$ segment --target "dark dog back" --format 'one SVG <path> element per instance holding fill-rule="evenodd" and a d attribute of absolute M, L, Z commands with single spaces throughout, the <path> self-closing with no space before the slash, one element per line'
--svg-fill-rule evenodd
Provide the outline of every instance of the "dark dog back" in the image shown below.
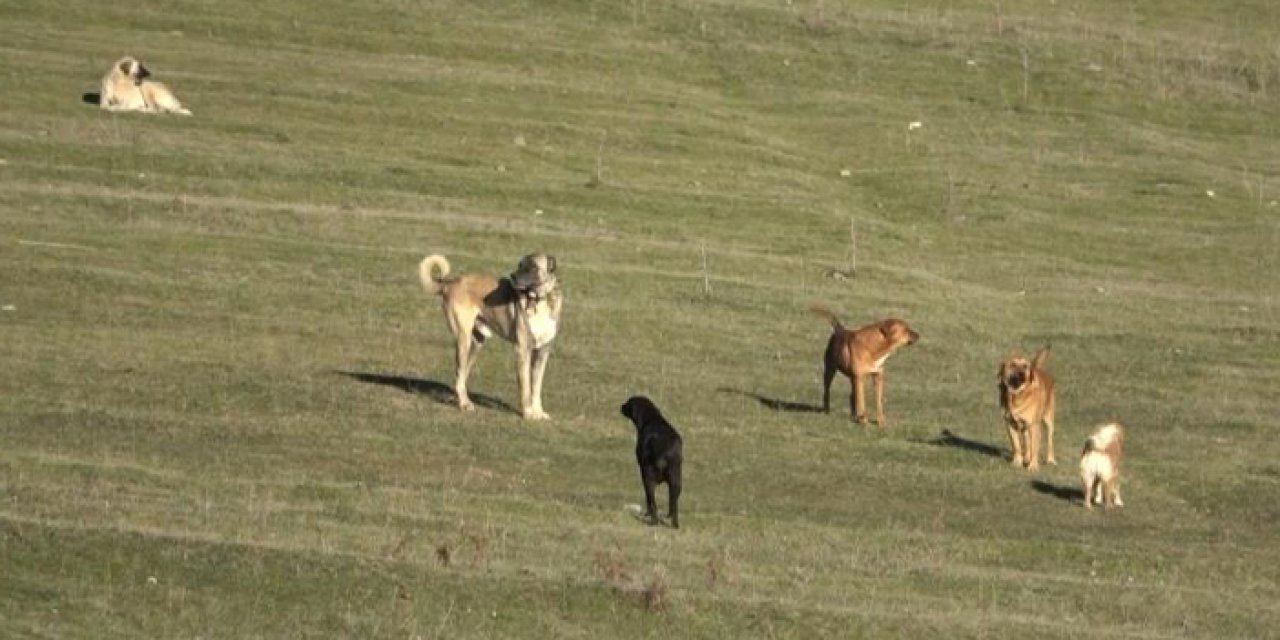
<path fill-rule="evenodd" d="M 668 487 L 669 515 L 673 527 L 679 528 L 678 502 L 682 487 L 682 465 L 683 461 L 682 438 L 672 425 L 663 416 L 654 403 L 644 396 L 632 396 L 621 407 L 621 413 L 633 422 L 637 432 L 636 457 L 645 491 L 647 516 L 654 524 L 658 521 L 654 491 L 657 484 L 666 483 Z"/>

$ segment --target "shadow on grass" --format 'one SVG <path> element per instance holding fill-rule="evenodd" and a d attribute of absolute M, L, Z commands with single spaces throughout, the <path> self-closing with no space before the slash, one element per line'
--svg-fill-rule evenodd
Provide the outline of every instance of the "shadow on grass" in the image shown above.
<path fill-rule="evenodd" d="M 782 412 L 813 413 L 823 413 L 824 411 L 820 406 L 771 398 L 755 393 L 723 387 L 716 390 L 721 393 L 735 394 L 753 399 L 765 407 L 772 410 Z"/>
<path fill-rule="evenodd" d="M 91 92 L 82 94 L 82 100 L 83 102 L 97 106 L 100 104 L 100 98 L 101 94 L 97 92 Z"/>
<path fill-rule="evenodd" d="M 364 383 L 377 384 L 393 387 L 408 393 L 414 393 L 426 395 L 438 403 L 456 406 L 457 396 L 449 385 L 433 380 L 375 373 L 337 370 L 333 372 Z M 475 405 L 489 409 L 520 415 L 519 411 L 504 401 L 487 395 L 470 392 L 470 397 Z"/>
<path fill-rule="evenodd" d="M 1040 480 L 1032 480 L 1030 484 L 1033 489 L 1037 492 L 1071 502 L 1079 502 L 1083 503 L 1084 497 L 1084 493 L 1082 489 L 1074 486 L 1070 487 L 1057 485 Z"/>
<path fill-rule="evenodd" d="M 1003 449 L 983 442 L 968 439 L 958 436 L 948 429 L 944 429 L 939 436 L 933 439 L 921 441 L 931 445 L 951 447 L 992 457 L 1002 458 L 1006 455 Z"/>

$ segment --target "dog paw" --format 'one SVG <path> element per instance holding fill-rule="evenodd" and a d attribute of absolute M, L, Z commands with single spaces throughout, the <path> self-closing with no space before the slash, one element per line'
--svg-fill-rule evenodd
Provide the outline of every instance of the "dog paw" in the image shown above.
<path fill-rule="evenodd" d="M 1048 457 L 1045 462 L 1050 465 L 1055 465 L 1056 467 L 1057 463 L 1056 458 L 1052 457 Z"/>
<path fill-rule="evenodd" d="M 1031 473 L 1039 472 L 1040 466 L 1037 462 L 1033 462 L 1027 466 L 1027 472 Z"/>
<path fill-rule="evenodd" d="M 471 401 L 467 400 L 465 401 L 460 401 L 458 406 L 461 411 L 466 412 L 472 412 L 476 410 L 475 405 Z"/>
<path fill-rule="evenodd" d="M 534 410 L 528 410 L 523 413 L 523 418 L 526 420 L 536 421 L 545 420 L 549 420 L 550 416 L 546 412 L 539 409 Z"/>

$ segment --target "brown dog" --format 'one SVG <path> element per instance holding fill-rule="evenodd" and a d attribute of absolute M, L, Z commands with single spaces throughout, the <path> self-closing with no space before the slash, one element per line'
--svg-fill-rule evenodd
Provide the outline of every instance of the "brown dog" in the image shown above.
<path fill-rule="evenodd" d="M 812 312 L 827 319 L 833 328 L 824 356 L 823 399 L 823 411 L 830 412 L 830 386 L 837 370 L 849 377 L 852 385 L 851 411 L 857 422 L 865 422 L 867 417 L 864 389 L 865 378 L 870 375 L 875 381 L 876 405 L 876 424 L 882 427 L 886 425 L 883 404 L 884 380 L 883 365 L 889 356 L 901 346 L 913 344 L 919 339 L 919 334 L 910 328 L 904 321 L 897 319 L 888 319 L 853 330 L 846 329 L 835 314 L 823 306 L 814 304 L 811 308 Z"/>
<path fill-rule="evenodd" d="M 1087 440 L 1083 449 L 1080 469 L 1084 495 L 1085 507 L 1091 510 L 1094 503 L 1103 504 L 1106 508 L 1123 506 L 1119 491 L 1119 478 L 1121 454 L 1124 428 L 1118 423 L 1107 423 L 1099 426 Z"/>
<path fill-rule="evenodd" d="M 1000 399 L 1012 448 L 1012 464 L 1026 467 L 1031 472 L 1039 469 L 1038 455 L 1040 446 L 1039 434 L 1040 424 L 1044 425 L 1046 440 L 1046 464 L 1056 464 L 1053 439 L 1055 406 L 1055 387 L 1053 378 L 1043 369 L 1049 353 L 1049 345 L 1038 350 L 1030 361 L 1016 353 L 1000 364 L 998 372 Z"/>
<path fill-rule="evenodd" d="M 434 255 L 424 258 L 419 265 L 420 280 L 427 291 L 441 297 L 447 321 L 456 341 L 456 377 L 455 390 L 460 410 L 475 410 L 467 391 L 467 378 L 485 341 L 494 333 L 516 345 L 522 416 L 529 420 L 547 419 L 541 400 L 542 385 L 552 340 L 556 337 L 563 298 L 557 276 L 557 265 L 554 257 L 537 252 L 523 257 L 514 273 L 502 278 L 486 274 L 468 274 L 450 276 L 450 265 L 444 256 Z"/>

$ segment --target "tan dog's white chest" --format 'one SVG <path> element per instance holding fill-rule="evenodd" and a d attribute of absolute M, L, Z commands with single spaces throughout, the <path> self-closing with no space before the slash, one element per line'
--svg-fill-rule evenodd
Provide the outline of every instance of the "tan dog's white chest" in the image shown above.
<path fill-rule="evenodd" d="M 535 349 L 543 348 L 555 338 L 558 326 L 557 320 L 553 317 L 550 304 L 546 300 L 535 303 L 531 308 L 525 308 L 525 320 Z"/>

